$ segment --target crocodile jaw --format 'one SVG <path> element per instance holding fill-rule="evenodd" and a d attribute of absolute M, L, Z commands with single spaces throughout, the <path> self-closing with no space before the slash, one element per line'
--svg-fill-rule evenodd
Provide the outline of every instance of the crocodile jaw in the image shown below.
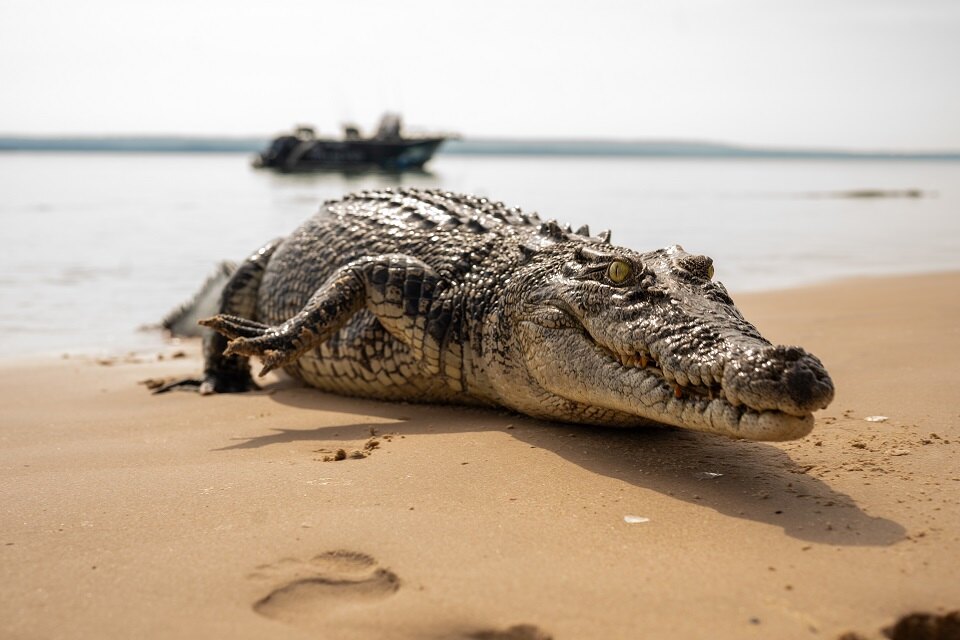
<path fill-rule="evenodd" d="M 812 412 L 789 413 L 774 409 L 755 409 L 739 401 L 736 406 L 721 392 L 713 398 L 685 389 L 678 392 L 675 382 L 668 381 L 656 367 L 626 366 L 609 351 L 595 342 L 580 329 L 551 330 L 549 339 L 545 338 L 543 328 L 530 323 L 526 327 L 532 346 L 527 359 L 527 371 L 540 388 L 564 401 L 561 411 L 551 412 L 551 402 L 541 396 L 539 409 L 531 412 L 547 418 L 572 420 L 570 402 L 584 410 L 575 420 L 588 423 L 630 425 L 657 422 L 688 429 L 753 440 L 780 441 L 800 438 L 808 434 L 815 424 Z M 607 412 L 596 412 L 595 407 L 605 408 Z"/>

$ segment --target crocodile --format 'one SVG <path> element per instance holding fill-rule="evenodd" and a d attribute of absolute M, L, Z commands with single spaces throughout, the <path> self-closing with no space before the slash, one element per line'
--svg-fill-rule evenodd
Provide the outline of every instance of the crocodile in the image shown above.
<path fill-rule="evenodd" d="M 260 375 L 279 367 L 309 386 L 338 394 L 383 400 L 497 406 L 549 421 L 611 426 L 667 425 L 751 440 L 786 440 L 805 436 L 814 426 L 813 412 L 827 406 L 834 396 L 834 385 L 820 360 L 799 347 L 774 345 L 743 317 L 723 285 L 715 280 L 711 258 L 686 252 L 678 245 L 643 253 L 612 244 L 609 230 L 593 236 L 586 225 L 577 230 L 483 197 L 440 191 L 404 188 L 363 191 L 325 202 L 320 211 L 287 237 L 268 242 L 238 267 L 222 290 L 218 314 L 199 323 L 212 329 L 204 339 L 204 376 L 167 386 L 189 386 L 205 394 L 255 389 L 248 358 L 258 357 L 263 365 Z"/>

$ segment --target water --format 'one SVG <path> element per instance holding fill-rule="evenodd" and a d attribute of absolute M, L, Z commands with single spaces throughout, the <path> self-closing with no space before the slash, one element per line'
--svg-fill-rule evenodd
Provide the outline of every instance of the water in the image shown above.
<path fill-rule="evenodd" d="M 190 296 L 219 259 L 241 259 L 268 239 L 287 234 L 328 199 L 356 189 L 403 185 L 473 192 L 578 226 L 587 222 L 595 232 L 611 227 L 614 243 L 645 250 L 676 243 L 715 259 L 717 276 L 732 292 L 778 288 L 857 275 L 960 269 L 960 163 L 849 161 L 676 160 L 641 158 L 502 157 L 438 156 L 431 165 L 431 174 L 401 176 L 328 174 L 309 176 L 283 176 L 252 170 L 244 155 L 0 153 L 0 238 L 0 356 L 83 351 L 114 352 L 160 345 L 159 334 L 136 329 L 158 321 L 169 309 Z M 923 190 L 922 198 L 842 198 L 835 193 L 861 189 Z"/>

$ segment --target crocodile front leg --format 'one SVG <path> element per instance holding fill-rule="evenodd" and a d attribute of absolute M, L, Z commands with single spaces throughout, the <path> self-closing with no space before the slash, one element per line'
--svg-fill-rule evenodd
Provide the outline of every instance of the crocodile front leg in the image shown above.
<path fill-rule="evenodd" d="M 440 346 L 450 323 L 449 305 L 437 304 L 444 287 L 439 275 L 423 261 L 401 254 L 360 258 L 337 270 L 314 294 L 299 313 L 280 325 L 270 326 L 232 315 L 222 314 L 200 322 L 230 339 L 224 352 L 226 356 L 258 356 L 264 364 L 259 376 L 294 361 L 311 349 L 320 345 L 349 322 L 354 314 L 364 308 L 370 311 L 390 334 L 407 346 L 426 372 L 437 373 L 440 369 Z"/>

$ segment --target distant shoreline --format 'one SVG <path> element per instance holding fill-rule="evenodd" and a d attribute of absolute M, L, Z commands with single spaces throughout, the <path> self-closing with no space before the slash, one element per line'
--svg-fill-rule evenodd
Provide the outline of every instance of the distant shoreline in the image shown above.
<path fill-rule="evenodd" d="M 924 152 L 861 151 L 743 146 L 704 142 L 537 139 L 491 139 L 461 139 L 446 141 L 438 153 L 443 155 L 478 156 L 646 157 L 653 158 L 821 160 L 885 160 L 960 161 L 960 151 Z M 267 146 L 269 139 L 262 137 L 118 136 L 88 137 L 84 136 L 0 136 L 0 152 L 103 152 L 126 153 L 257 153 Z"/>

